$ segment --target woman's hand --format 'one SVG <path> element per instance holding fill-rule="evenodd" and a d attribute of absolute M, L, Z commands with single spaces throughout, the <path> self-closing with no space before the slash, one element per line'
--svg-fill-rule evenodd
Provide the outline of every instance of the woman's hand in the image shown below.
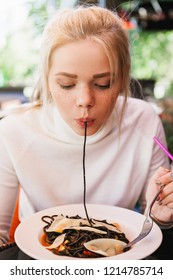
<path fill-rule="evenodd" d="M 168 223 L 172 223 L 172 227 L 173 225 L 173 184 L 171 176 L 171 171 L 162 167 L 160 167 L 155 173 L 151 179 L 149 183 L 146 195 L 147 204 L 149 204 L 160 187 L 161 185 L 165 185 L 164 189 L 163 190 L 160 194 L 157 200 L 154 204 L 151 212 L 157 223 L 158 222 L 167 224 Z"/>

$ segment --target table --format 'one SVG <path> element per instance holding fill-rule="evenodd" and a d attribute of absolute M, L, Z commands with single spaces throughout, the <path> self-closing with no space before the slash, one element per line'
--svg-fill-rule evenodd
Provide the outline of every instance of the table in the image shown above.
<path fill-rule="evenodd" d="M 151 255 L 146 258 L 146 260 L 173 260 L 173 228 L 165 230 L 162 230 L 163 235 L 163 239 L 162 243 L 158 249 Z M 3 247 L 1 245 L 0 250 L 0 260 L 34 260 L 29 256 L 27 255 L 18 248 L 15 242 L 12 243 Z"/>

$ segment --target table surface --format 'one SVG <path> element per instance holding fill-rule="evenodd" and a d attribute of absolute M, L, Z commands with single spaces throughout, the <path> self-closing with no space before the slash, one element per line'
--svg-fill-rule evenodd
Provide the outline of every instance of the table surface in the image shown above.
<path fill-rule="evenodd" d="M 162 230 L 163 235 L 163 239 L 162 243 L 158 249 L 151 255 L 146 258 L 146 260 L 173 260 L 173 228 L 166 230 Z M 10 244 L 3 246 L 0 247 L 0 260 L 33 260 L 32 258 L 21 251 L 14 242 Z"/>

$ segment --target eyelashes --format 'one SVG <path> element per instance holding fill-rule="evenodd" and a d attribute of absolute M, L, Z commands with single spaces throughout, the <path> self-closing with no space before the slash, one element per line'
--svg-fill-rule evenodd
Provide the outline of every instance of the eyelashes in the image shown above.
<path fill-rule="evenodd" d="M 104 85 L 100 84 L 94 84 L 93 87 L 101 90 L 105 90 L 110 88 L 110 86 L 111 88 L 110 83 Z M 72 89 L 76 87 L 76 84 L 68 85 L 63 85 L 59 84 L 60 88 L 65 89 L 63 90 L 68 90 Z"/>
<path fill-rule="evenodd" d="M 109 84 L 103 85 L 98 84 L 94 84 L 94 86 L 104 90 L 105 89 L 111 88 L 110 87 L 110 82 Z"/>
<path fill-rule="evenodd" d="M 74 85 L 58 85 L 63 89 L 64 89 L 68 90 L 76 86 Z"/>

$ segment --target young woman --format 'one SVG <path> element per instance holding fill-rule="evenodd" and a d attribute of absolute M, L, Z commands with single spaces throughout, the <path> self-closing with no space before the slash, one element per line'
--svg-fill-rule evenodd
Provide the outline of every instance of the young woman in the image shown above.
<path fill-rule="evenodd" d="M 145 198 L 147 185 L 151 177 L 156 176 L 151 181 L 147 196 L 148 202 L 157 189 L 156 179 L 167 185 L 159 200 L 168 198 L 167 208 L 164 212 L 157 210 L 165 207 L 157 202 L 155 217 L 167 222 L 172 220 L 172 198 L 172 181 L 168 170 L 153 175 L 159 167 L 169 168 L 169 163 L 167 158 L 153 140 L 154 135 L 165 145 L 165 137 L 161 121 L 147 102 L 129 97 L 130 79 L 130 60 L 128 36 L 120 19 L 113 12 L 103 8 L 92 6 L 59 11 L 46 27 L 43 36 L 41 51 L 39 74 L 39 80 L 34 95 L 34 101 L 26 109 L 22 108 L 2 119 L 0 123 L 0 233 L 1 243 L 8 241 L 8 234 L 20 184 L 19 211 L 19 217 L 21 221 L 36 212 L 51 207 L 64 204 L 83 203 L 83 179 L 82 162 L 85 125 L 87 130 L 86 159 L 87 203 L 113 205 L 133 209 L 138 201 L 143 209 L 146 203 Z"/>

